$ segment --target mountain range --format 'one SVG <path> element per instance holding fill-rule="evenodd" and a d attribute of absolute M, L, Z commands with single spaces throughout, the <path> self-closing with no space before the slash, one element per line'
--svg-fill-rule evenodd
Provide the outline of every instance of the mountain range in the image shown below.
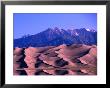
<path fill-rule="evenodd" d="M 56 27 L 54 29 L 50 28 L 47 29 L 41 32 L 34 35 L 27 35 L 17 39 L 14 39 L 14 47 L 30 47 L 28 46 L 37 47 L 52 46 L 57 46 L 63 44 L 71 45 L 72 44 L 80 44 L 93 45 L 97 45 L 97 31 L 93 30 L 91 30 L 84 28 L 76 29 L 72 30 L 68 29 L 69 30 L 60 29 Z"/>

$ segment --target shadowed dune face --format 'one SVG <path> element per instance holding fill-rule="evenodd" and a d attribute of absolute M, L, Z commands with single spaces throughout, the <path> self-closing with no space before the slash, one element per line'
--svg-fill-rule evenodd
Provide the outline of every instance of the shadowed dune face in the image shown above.
<path fill-rule="evenodd" d="M 13 74 L 16 75 L 97 75 L 97 47 L 96 45 L 88 46 L 90 45 L 79 44 L 67 45 L 63 44 L 63 45 L 58 46 L 34 47 L 22 48 L 18 48 L 18 47 L 14 49 L 13 62 Z"/>

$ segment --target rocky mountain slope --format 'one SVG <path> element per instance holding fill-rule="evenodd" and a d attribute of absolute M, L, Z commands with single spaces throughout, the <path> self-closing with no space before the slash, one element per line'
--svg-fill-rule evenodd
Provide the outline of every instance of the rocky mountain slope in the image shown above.
<path fill-rule="evenodd" d="M 69 44 L 67 45 L 76 44 L 83 44 L 90 45 L 94 44 L 97 45 L 97 32 L 94 30 L 85 29 L 85 28 L 70 30 L 69 28 L 68 30 L 60 29 L 56 27 L 53 29 L 49 28 L 46 30 L 34 35 L 30 35 L 24 36 L 20 38 L 16 39 L 14 39 L 14 47 L 22 47 L 20 48 L 27 47 L 37 47 L 52 46 L 57 46 L 63 44 Z"/>

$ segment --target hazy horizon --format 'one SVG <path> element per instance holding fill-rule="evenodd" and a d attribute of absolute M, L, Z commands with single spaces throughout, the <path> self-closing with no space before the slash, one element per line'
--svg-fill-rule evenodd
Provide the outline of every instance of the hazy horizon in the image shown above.
<path fill-rule="evenodd" d="M 13 23 L 14 27 L 14 39 L 20 38 L 25 35 L 33 35 L 41 32 L 49 28 L 55 29 L 53 28 L 57 27 L 59 27 L 57 28 L 66 30 L 70 29 L 72 30 L 74 29 L 78 29 L 82 28 L 91 29 L 97 30 L 97 14 L 95 13 L 14 13 L 14 25 Z"/>

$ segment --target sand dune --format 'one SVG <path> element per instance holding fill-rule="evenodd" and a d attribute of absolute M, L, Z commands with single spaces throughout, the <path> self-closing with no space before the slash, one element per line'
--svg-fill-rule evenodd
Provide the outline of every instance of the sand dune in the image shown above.
<path fill-rule="evenodd" d="M 18 48 L 18 47 L 14 49 L 14 58 L 13 63 L 14 65 L 13 70 L 13 74 L 16 75 L 96 75 L 97 73 L 97 47 L 96 45 L 88 46 L 90 45 L 78 44 L 74 44 L 69 46 L 64 44 L 63 45 L 57 46 L 38 47 Z"/>

